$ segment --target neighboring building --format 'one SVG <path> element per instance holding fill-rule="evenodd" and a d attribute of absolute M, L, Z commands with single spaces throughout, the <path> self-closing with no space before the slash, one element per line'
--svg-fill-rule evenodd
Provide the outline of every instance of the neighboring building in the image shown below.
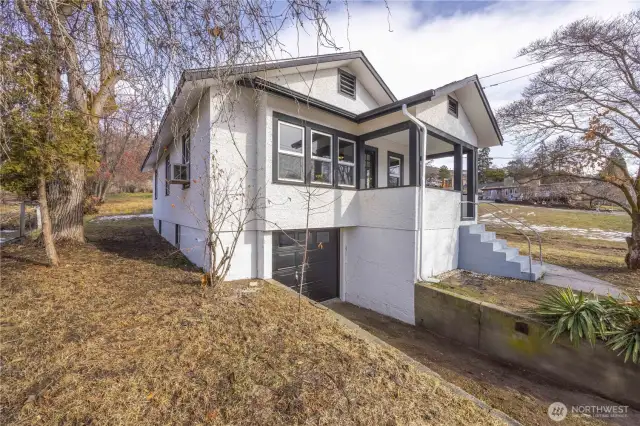
<path fill-rule="evenodd" d="M 497 182 L 482 184 L 479 185 L 481 194 L 480 198 L 483 200 L 500 201 L 517 201 L 522 200 L 522 194 L 520 184 L 511 177 L 506 177 L 503 182 Z"/>
<path fill-rule="evenodd" d="M 288 237 L 303 238 L 307 219 L 303 193 L 305 187 L 322 188 L 312 205 L 324 207 L 309 217 L 313 246 L 323 248 L 312 252 L 303 292 L 315 300 L 338 298 L 413 324 L 414 320 L 414 282 L 459 267 L 459 226 L 476 223 L 474 205 L 461 203 L 475 199 L 463 194 L 463 160 L 468 172 L 467 193 L 476 194 L 476 150 L 502 144 L 502 137 L 477 75 L 397 100 L 362 52 L 349 52 L 237 67 L 229 84 L 234 90 L 234 115 L 221 114 L 223 104 L 214 85 L 215 69 L 185 71 L 151 149 L 143 165 L 143 170 L 155 170 L 153 213 L 155 228 L 197 265 L 205 265 L 203 214 L 217 194 L 203 194 L 201 182 L 195 178 L 209 167 L 211 155 L 231 172 L 249 173 L 253 189 L 259 189 L 266 200 L 239 240 L 227 279 L 272 278 L 295 287 L 303 250 Z M 426 188 L 422 209 L 420 205 L 421 138 L 419 129 L 402 111 L 403 105 L 428 128 L 427 160 L 453 157 L 452 189 Z M 175 163 L 188 163 L 188 186 L 181 180 L 168 181 L 166 172 Z M 189 115 L 184 126 L 177 125 L 185 114 Z M 417 88 L 427 86 L 427 81 L 416 81 Z"/>

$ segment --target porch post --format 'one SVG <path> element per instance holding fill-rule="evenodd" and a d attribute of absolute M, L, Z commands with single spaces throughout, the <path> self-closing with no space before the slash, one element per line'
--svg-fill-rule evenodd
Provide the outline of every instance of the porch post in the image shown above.
<path fill-rule="evenodd" d="M 467 201 L 475 202 L 475 199 L 477 191 L 476 187 L 477 177 L 477 149 L 473 148 L 467 152 Z M 475 218 L 475 205 L 467 202 L 467 209 L 466 216 L 471 218 Z"/>
<path fill-rule="evenodd" d="M 462 145 L 458 144 L 454 144 L 454 163 L 453 178 L 453 182 L 454 190 L 458 191 L 462 191 L 462 161 L 463 157 L 462 150 Z"/>
<path fill-rule="evenodd" d="M 418 133 L 418 129 L 416 125 L 411 121 L 409 128 L 409 186 L 419 186 L 422 179 L 419 175 L 420 173 L 420 151 Z"/>

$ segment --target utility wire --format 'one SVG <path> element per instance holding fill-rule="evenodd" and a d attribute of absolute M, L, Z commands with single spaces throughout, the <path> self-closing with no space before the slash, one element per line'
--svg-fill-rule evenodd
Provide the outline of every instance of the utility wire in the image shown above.
<path fill-rule="evenodd" d="M 516 80 L 530 76 L 534 74 L 536 74 L 542 71 L 543 70 L 539 70 L 525 75 L 514 78 L 489 85 L 490 86 L 484 86 L 483 89 L 485 89 L 501 85 L 502 84 Z"/>
<path fill-rule="evenodd" d="M 509 69 L 497 72 L 479 78 L 482 79 L 490 77 L 508 72 L 526 67 L 544 62 L 554 59 L 558 58 L 556 57 L 551 57 L 553 58 L 549 58 L 542 60 L 541 60 L 523 65 Z"/>

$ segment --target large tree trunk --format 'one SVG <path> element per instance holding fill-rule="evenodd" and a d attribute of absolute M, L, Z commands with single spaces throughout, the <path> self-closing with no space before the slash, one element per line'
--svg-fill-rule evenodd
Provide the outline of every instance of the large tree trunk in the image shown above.
<path fill-rule="evenodd" d="M 52 233 L 52 227 L 48 204 L 47 200 L 46 183 L 44 175 L 40 174 L 38 178 L 38 199 L 40 206 L 40 210 L 42 221 L 42 235 L 48 260 L 51 266 L 59 266 L 59 261 Z"/>
<path fill-rule="evenodd" d="M 631 236 L 626 238 L 628 246 L 628 252 L 625 258 L 626 263 L 628 268 L 632 270 L 636 270 L 640 269 L 640 213 L 634 213 L 632 216 L 632 229 Z"/>
<path fill-rule="evenodd" d="M 86 177 L 84 167 L 78 164 L 74 164 L 69 166 L 67 170 L 62 170 L 57 173 L 54 178 L 49 184 L 47 188 L 53 228 L 53 240 L 71 240 L 80 242 L 84 242 L 83 216 L 83 211 L 85 194 L 84 189 Z"/>

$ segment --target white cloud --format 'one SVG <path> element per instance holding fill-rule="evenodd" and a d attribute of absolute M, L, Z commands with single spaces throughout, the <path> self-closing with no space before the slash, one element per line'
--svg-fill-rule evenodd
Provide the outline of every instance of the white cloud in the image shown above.
<path fill-rule="evenodd" d="M 586 16 L 606 18 L 631 10 L 634 4 L 609 1 L 605 3 L 588 2 L 560 3 L 544 2 L 498 3 L 471 12 L 459 13 L 446 17 L 425 15 L 439 8 L 431 3 L 419 12 L 410 3 L 390 3 L 391 17 L 382 3 L 371 4 L 349 3 L 350 19 L 347 38 L 347 14 L 343 8 L 333 11 L 328 18 L 336 43 L 345 50 L 362 50 L 397 97 L 401 98 L 475 74 L 482 76 L 528 63 L 525 58 L 515 58 L 518 50 L 534 40 L 549 35 L 557 28 Z M 529 79 L 524 78 L 485 90 L 494 110 L 518 98 Z M 295 29 L 289 29 L 281 36 L 292 56 L 316 54 L 317 50 L 315 38 L 301 32 L 298 39 Z M 483 84 L 489 85 L 530 73 L 539 68 L 538 64 L 483 80 Z M 504 147 L 492 148 L 492 157 L 513 157 L 514 147 L 506 142 Z M 334 50 L 324 48 L 319 53 L 326 53 Z M 509 161 L 496 160 L 497 164 Z M 387 31 L 390 24 L 392 32 Z"/>

